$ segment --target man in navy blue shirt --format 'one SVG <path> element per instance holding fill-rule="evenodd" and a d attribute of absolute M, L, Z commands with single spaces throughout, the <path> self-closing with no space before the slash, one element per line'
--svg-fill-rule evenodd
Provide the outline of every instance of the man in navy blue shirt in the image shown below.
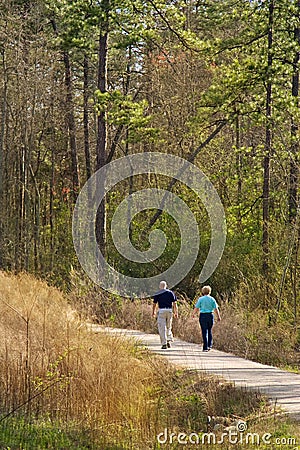
<path fill-rule="evenodd" d="M 159 285 L 159 291 L 154 295 L 153 300 L 153 309 L 152 314 L 154 318 L 156 315 L 156 306 L 159 308 L 157 317 L 158 329 L 162 346 L 162 349 L 170 348 L 170 344 L 173 340 L 172 328 L 172 324 L 173 312 L 176 319 L 178 316 L 177 300 L 175 294 L 171 290 L 167 289 L 167 284 L 165 281 L 161 281 Z"/>

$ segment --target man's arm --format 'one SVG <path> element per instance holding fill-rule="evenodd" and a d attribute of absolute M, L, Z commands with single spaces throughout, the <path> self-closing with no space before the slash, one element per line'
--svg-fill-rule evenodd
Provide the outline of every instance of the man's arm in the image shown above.
<path fill-rule="evenodd" d="M 177 318 L 178 318 L 178 308 L 176 300 L 172 305 L 173 305 L 173 309 L 174 317 Z"/>
<path fill-rule="evenodd" d="M 152 317 L 155 317 L 156 315 L 156 309 L 157 303 L 153 303 L 152 312 Z"/>

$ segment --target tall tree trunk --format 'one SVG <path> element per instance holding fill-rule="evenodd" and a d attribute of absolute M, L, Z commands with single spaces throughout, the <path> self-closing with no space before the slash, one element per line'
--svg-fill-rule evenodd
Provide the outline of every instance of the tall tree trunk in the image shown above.
<path fill-rule="evenodd" d="M 288 200 L 289 212 L 289 222 L 293 223 L 295 220 L 297 212 L 298 195 L 297 194 L 298 189 L 299 167 L 298 168 L 299 159 L 298 161 L 299 144 L 297 136 L 298 134 L 298 124 L 296 120 L 292 116 L 291 125 L 291 133 L 290 156 L 289 188 L 289 196 Z M 299 106 L 298 105 L 299 89 L 299 58 L 300 52 L 296 51 L 293 62 L 292 92 L 292 95 L 295 100 L 295 105 Z M 298 26 L 294 29 L 294 39 L 298 48 L 300 43 L 300 30 Z M 298 14 L 300 14 L 300 0 L 297 0 Z"/>
<path fill-rule="evenodd" d="M 74 110 L 73 97 L 73 90 L 71 73 L 70 60 L 68 52 L 64 50 L 63 56 L 65 68 L 65 72 L 66 96 L 67 120 L 68 127 L 69 131 L 69 140 L 71 156 L 72 183 L 73 193 L 73 201 L 76 201 L 79 189 L 79 183 L 78 160 L 77 152 L 76 135 L 76 130 Z"/>
<path fill-rule="evenodd" d="M 87 181 L 91 176 L 92 172 L 91 171 L 91 159 L 90 155 L 89 134 L 89 115 L 88 111 L 89 89 L 89 60 L 87 55 L 85 52 L 84 59 L 84 107 L 83 114 L 84 136 L 84 147 L 85 153 L 86 171 L 86 175 Z"/>
<path fill-rule="evenodd" d="M 132 242 L 133 229 L 132 224 L 132 200 L 130 196 L 133 194 L 134 181 L 134 177 L 131 175 L 129 178 L 129 189 L 128 196 L 129 194 L 127 205 L 127 225 L 129 232 L 129 238 Z M 124 94 L 128 96 L 131 82 L 131 75 L 132 53 L 132 49 L 131 44 L 128 49 L 128 56 L 126 68 L 126 76 L 124 88 Z M 126 132 L 126 136 L 125 153 L 126 157 L 129 153 L 129 130 L 127 127 Z"/>
<path fill-rule="evenodd" d="M 272 74 L 271 74 L 273 63 L 273 57 L 272 53 L 273 47 L 273 29 L 274 7 L 274 0 L 269 0 L 269 12 L 268 35 L 268 49 L 267 72 L 266 110 L 265 108 L 266 118 L 265 149 L 265 153 L 263 163 L 263 169 L 264 173 L 263 177 L 263 229 L 262 238 L 263 260 L 262 270 L 265 275 L 268 275 L 269 265 L 269 231 L 270 209 L 270 167 L 272 139 L 271 123 L 272 113 Z"/>
<path fill-rule="evenodd" d="M 33 233 L 34 241 L 34 267 L 35 273 L 39 272 L 40 265 L 39 260 L 40 262 L 40 203 L 41 205 L 40 198 L 40 193 L 36 177 L 36 175 L 33 170 L 31 165 L 29 165 L 29 168 L 35 190 L 34 209 L 34 235 Z"/>
<path fill-rule="evenodd" d="M 102 93 L 106 92 L 107 80 L 107 54 L 108 28 L 109 0 L 104 0 L 102 8 L 103 6 L 104 17 L 100 25 L 98 56 L 98 73 L 97 86 L 100 92 Z M 102 169 L 106 163 L 107 137 L 106 115 L 104 111 L 101 111 L 97 118 L 97 133 L 96 156 L 96 170 Z M 96 238 L 101 252 L 104 255 L 106 251 L 106 203 L 104 198 L 99 206 L 96 217 Z M 103 191 L 105 184 L 105 180 L 101 179 L 98 187 L 100 191 Z"/>
<path fill-rule="evenodd" d="M 50 233 L 50 271 L 52 272 L 54 268 L 54 184 L 55 166 L 54 149 L 52 146 L 51 151 L 51 167 L 50 182 L 49 203 L 49 213 Z"/>
<path fill-rule="evenodd" d="M 84 139 L 85 162 L 86 168 L 86 179 L 88 180 L 92 177 L 91 158 L 90 149 L 89 126 L 89 110 L 88 106 L 89 96 L 89 59 L 87 54 L 85 52 L 84 57 L 84 77 L 83 84 L 84 88 L 83 95 L 84 106 L 83 111 L 83 117 Z M 88 199 L 89 205 L 92 205 L 92 201 L 93 193 L 90 184 L 88 184 Z M 94 225 L 91 220 L 90 227 L 90 234 L 92 237 L 94 229 Z"/>
<path fill-rule="evenodd" d="M 240 149 L 241 145 L 240 126 L 240 119 L 238 114 L 237 112 L 235 127 L 235 142 L 237 154 L 236 157 L 237 182 L 237 204 L 238 208 L 237 213 L 237 220 L 239 228 L 241 229 L 241 214 L 242 192 L 242 166 L 243 160 L 242 153 Z"/>
<path fill-rule="evenodd" d="M 1 53 L 2 55 L 2 59 L 3 81 L 2 103 L 1 110 L 1 119 L 0 142 L 0 200 L 1 202 L 3 191 L 3 164 L 4 156 L 3 158 L 4 150 L 4 140 L 6 123 L 7 111 L 7 79 L 5 59 L 5 53 L 4 48 Z"/>
<path fill-rule="evenodd" d="M 2 58 L 3 82 L 2 104 L 1 109 L 1 118 L 0 141 L 0 203 L 1 207 L 0 216 L 0 268 L 3 268 L 3 245 L 4 217 L 3 213 L 4 211 L 3 204 L 3 183 L 4 171 L 3 167 L 4 157 L 4 144 L 5 132 L 7 117 L 7 78 L 5 58 L 5 52 L 4 48 L 1 52 Z"/>
<path fill-rule="evenodd" d="M 17 239 L 15 253 L 15 269 L 17 273 L 24 268 L 26 247 L 25 241 L 25 237 L 26 205 L 26 187 L 27 183 L 26 168 L 26 150 L 23 145 L 20 150 L 18 165 L 19 165 L 17 178 L 19 186 L 18 217 L 16 225 Z"/>

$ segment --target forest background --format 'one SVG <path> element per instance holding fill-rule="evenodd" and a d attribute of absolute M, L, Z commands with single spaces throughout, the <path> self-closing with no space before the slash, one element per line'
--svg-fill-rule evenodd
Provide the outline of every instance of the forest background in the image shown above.
<path fill-rule="evenodd" d="M 222 303 L 231 305 L 230 317 L 239 310 L 256 331 L 282 325 L 277 337 L 275 344 L 296 351 L 300 346 L 299 318 L 299 100 L 300 0 L 239 1 L 189 0 L 183 1 L 131 0 L 115 1 L 53 0 L 23 1 L 1 0 L 0 21 L 0 104 L 0 268 L 5 271 L 29 272 L 68 292 L 75 289 L 86 294 L 88 289 L 100 291 L 86 280 L 76 256 L 72 239 L 72 213 L 80 189 L 96 170 L 120 157 L 141 152 L 162 152 L 179 156 L 198 166 L 213 183 L 225 208 L 227 224 L 227 241 L 222 261 L 209 280 Z M 130 235 L 133 245 L 140 250 L 148 249 L 144 231 L 159 228 L 167 234 L 168 242 L 165 252 L 153 265 L 130 263 L 119 255 L 109 233 L 110 223 L 115 209 L 125 196 L 143 188 L 167 188 L 170 181 L 160 176 L 141 176 L 125 179 L 109 192 L 99 209 L 96 228 L 98 243 L 110 264 L 126 275 L 144 277 L 160 272 L 173 263 L 180 248 L 180 233 L 174 220 L 167 214 L 153 215 L 154 211 L 143 211 L 130 223 Z M 210 226 L 206 211 L 193 192 L 178 182 L 172 188 L 189 206 L 197 220 L 201 234 L 199 254 L 195 266 L 175 290 L 190 303 L 199 289 L 198 278 L 210 246 Z"/>

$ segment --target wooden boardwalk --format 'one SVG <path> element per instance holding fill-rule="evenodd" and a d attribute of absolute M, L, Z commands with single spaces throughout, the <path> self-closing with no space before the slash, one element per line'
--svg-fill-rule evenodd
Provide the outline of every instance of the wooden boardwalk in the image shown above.
<path fill-rule="evenodd" d="M 106 332 L 133 339 L 146 346 L 152 351 L 163 356 L 171 363 L 184 368 L 198 370 L 220 376 L 238 386 L 241 386 L 258 391 L 266 395 L 270 400 L 293 418 L 300 421 L 300 375 L 282 370 L 275 367 L 258 363 L 227 353 L 213 349 L 208 352 L 202 352 L 202 346 L 177 339 L 175 339 L 170 349 L 162 350 L 160 343 L 159 336 L 155 334 L 149 334 L 135 330 L 120 329 L 103 327 L 96 325 L 90 325 L 94 332 Z"/>

